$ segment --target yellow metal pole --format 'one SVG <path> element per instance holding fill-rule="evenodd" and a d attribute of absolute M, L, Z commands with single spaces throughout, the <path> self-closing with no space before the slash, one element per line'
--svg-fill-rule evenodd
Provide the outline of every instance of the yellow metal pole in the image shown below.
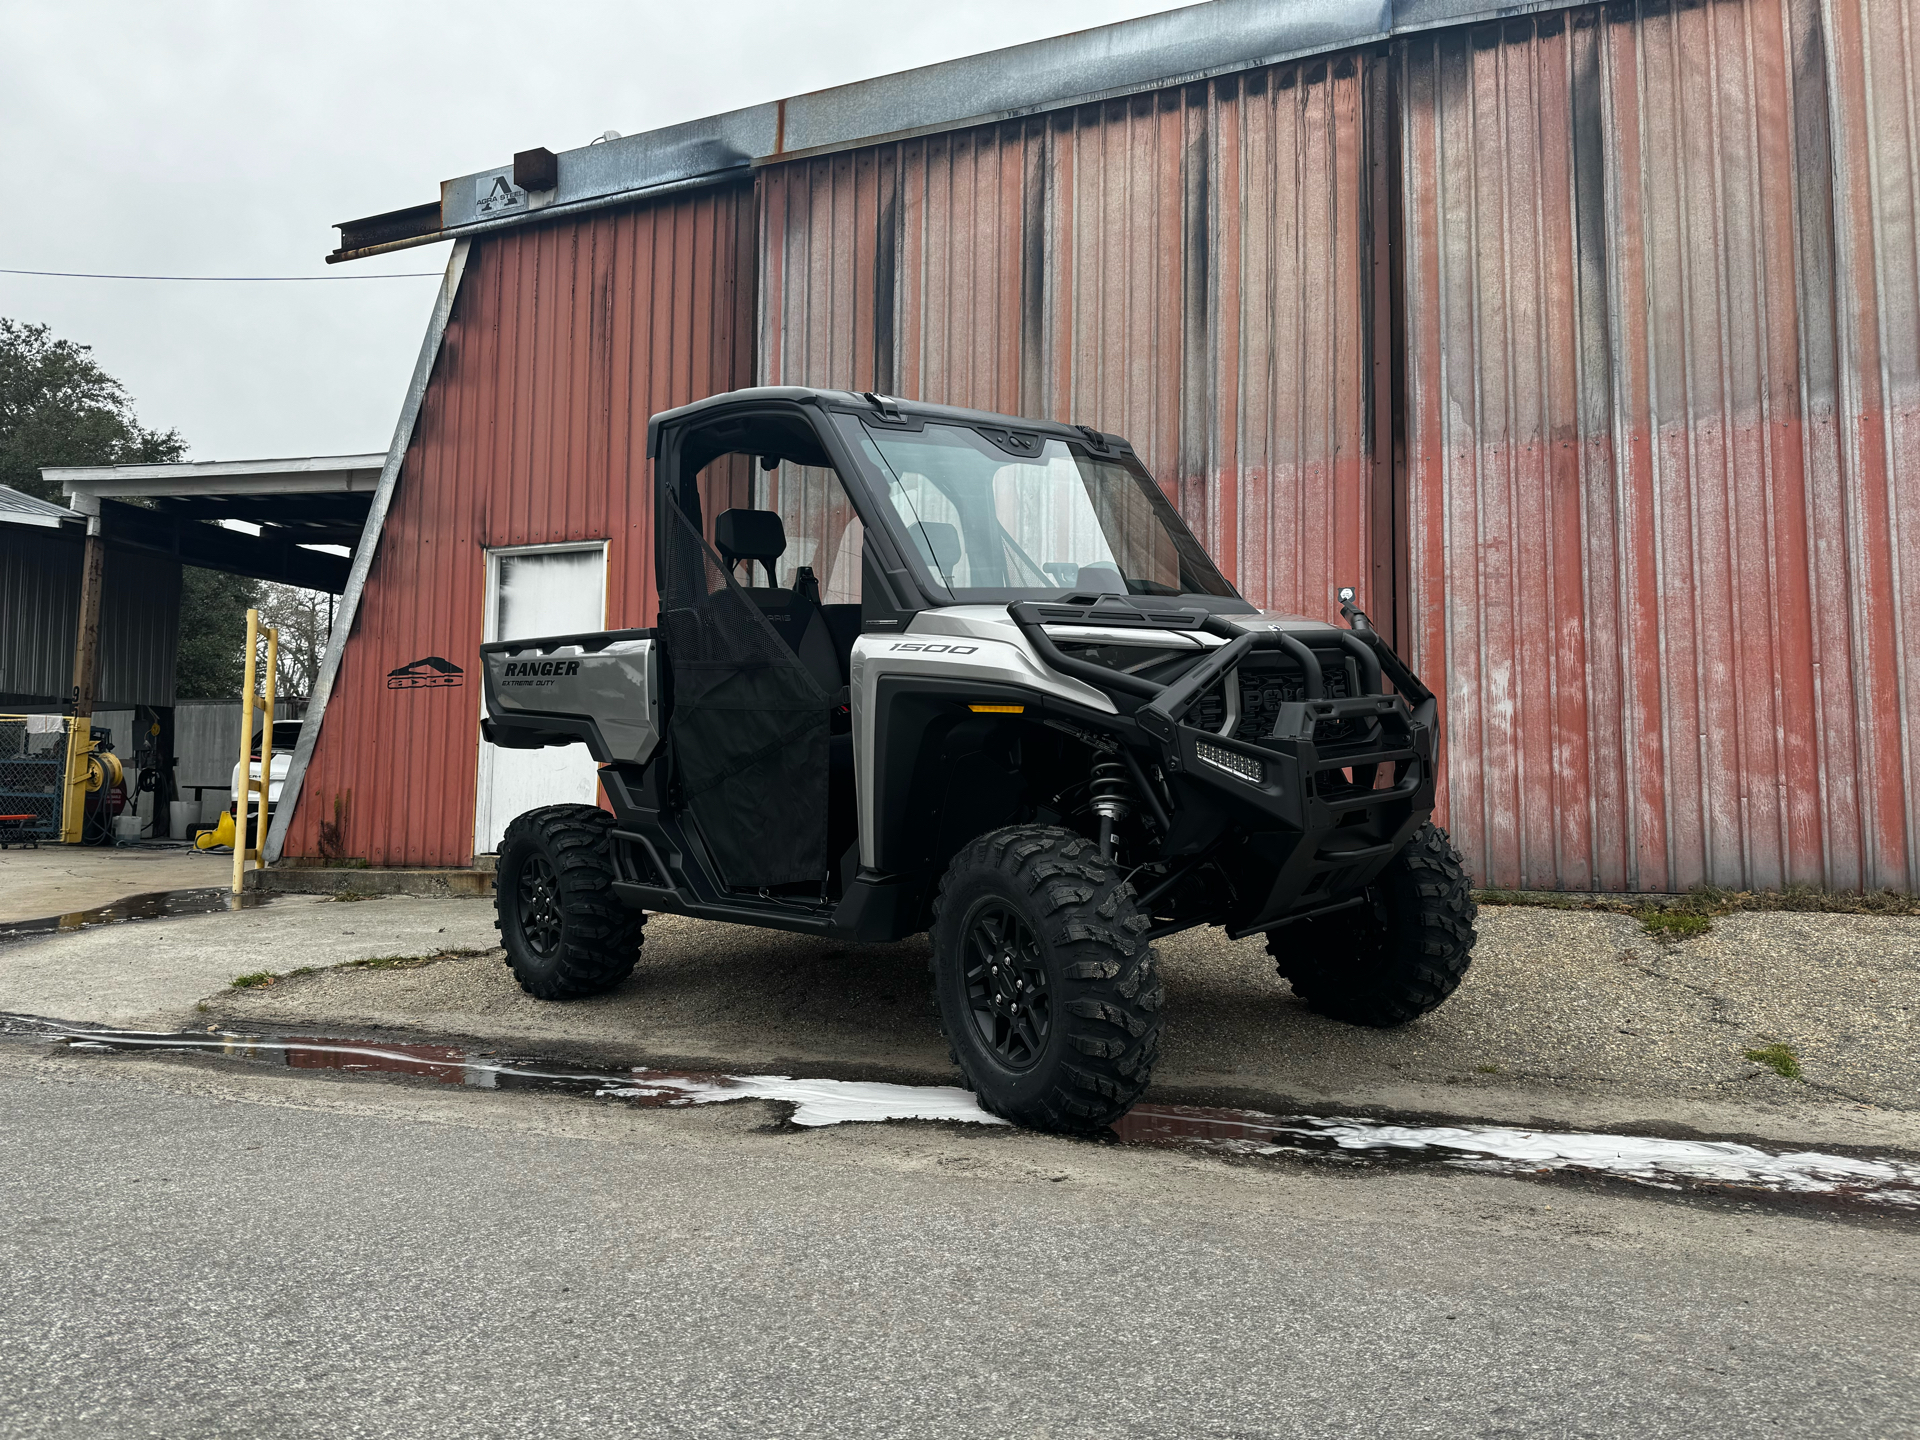
<path fill-rule="evenodd" d="M 251 736 L 255 697 L 256 671 L 256 649 L 259 630 L 259 612 L 251 608 L 247 613 L 247 622 L 239 749 L 239 781 L 234 799 L 234 848 L 232 870 L 232 892 L 237 895 L 242 891 L 242 879 L 247 847 L 247 807 L 250 795 Z"/>
<path fill-rule="evenodd" d="M 263 742 L 261 750 L 260 801 L 254 846 L 250 852 L 258 869 L 264 863 L 264 844 L 268 829 L 268 803 L 271 792 L 277 663 L 277 628 L 266 628 L 267 646 L 264 694 Z"/>
<path fill-rule="evenodd" d="M 83 839 L 85 806 L 87 794 L 87 760 L 91 743 L 91 715 L 67 717 L 67 754 L 62 811 L 62 842 L 77 845 Z"/>

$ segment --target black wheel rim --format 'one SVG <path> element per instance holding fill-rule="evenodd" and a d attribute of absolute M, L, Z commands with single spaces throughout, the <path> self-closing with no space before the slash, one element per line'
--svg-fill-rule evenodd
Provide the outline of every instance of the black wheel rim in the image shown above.
<path fill-rule="evenodd" d="M 1038 1062 L 1047 1042 L 1051 1018 L 1050 990 L 1036 935 L 1025 920 L 1008 904 L 989 899 L 971 914 L 965 933 L 964 956 L 967 1001 L 979 1035 L 1000 1062 L 1011 1070 L 1027 1070 Z"/>
<path fill-rule="evenodd" d="M 534 855 L 524 861 L 518 876 L 519 924 L 527 945 L 536 955 L 549 956 L 558 950 L 561 938 L 562 918 L 556 874 L 546 857 Z"/>

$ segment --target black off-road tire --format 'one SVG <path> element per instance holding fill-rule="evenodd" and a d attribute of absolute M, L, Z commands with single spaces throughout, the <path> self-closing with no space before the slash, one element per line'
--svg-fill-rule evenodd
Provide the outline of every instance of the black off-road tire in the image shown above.
<path fill-rule="evenodd" d="M 624 906 L 612 892 L 614 873 L 609 847 L 614 818 L 596 807 L 576 804 L 545 807 L 521 814 L 508 827 L 498 854 L 495 883 L 496 921 L 507 963 L 524 991 L 542 1000 L 565 1000 L 608 991 L 627 978 L 637 963 L 645 913 Z"/>
<path fill-rule="evenodd" d="M 1404 1025 L 1434 1010 L 1457 989 L 1470 963 L 1477 909 L 1463 863 L 1444 830 L 1430 822 L 1423 825 L 1376 879 L 1367 903 L 1268 932 L 1268 949 L 1281 975 L 1311 1010 L 1342 1022 L 1380 1028 Z"/>
<path fill-rule="evenodd" d="M 1097 1133 L 1133 1105 L 1148 1085 L 1160 1043 L 1162 994 L 1155 951 L 1144 936 L 1151 922 L 1136 908 L 1133 889 L 1093 842 L 1065 829 L 1032 825 L 1004 828 L 971 842 L 954 858 L 942 881 L 934 910 L 932 969 L 935 1005 L 955 1061 L 983 1108 L 1019 1125 L 1063 1133 Z M 997 916 L 1005 945 L 992 943 Z M 1017 1012 L 1027 1003 L 1025 1030 Z"/>

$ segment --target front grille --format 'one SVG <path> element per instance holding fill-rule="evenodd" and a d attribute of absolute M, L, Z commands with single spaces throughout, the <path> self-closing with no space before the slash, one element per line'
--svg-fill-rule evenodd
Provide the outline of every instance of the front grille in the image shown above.
<path fill-rule="evenodd" d="M 1265 739 L 1272 733 L 1282 704 L 1306 700 L 1305 679 L 1298 665 L 1289 657 L 1256 653 L 1237 667 L 1239 690 L 1239 719 L 1230 735 L 1245 742 Z M 1345 699 L 1357 693 L 1350 660 L 1342 650 L 1315 650 L 1321 662 L 1326 699 Z M 1185 722 L 1200 730 L 1220 734 L 1226 719 L 1225 682 L 1199 697 L 1189 711 Z M 1320 721 L 1313 737 L 1320 744 L 1337 744 L 1365 737 L 1363 723 L 1352 721 Z"/>

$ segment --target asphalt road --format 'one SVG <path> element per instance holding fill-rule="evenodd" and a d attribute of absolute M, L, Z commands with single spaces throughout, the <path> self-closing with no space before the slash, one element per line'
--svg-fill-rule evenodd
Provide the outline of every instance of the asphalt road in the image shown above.
<path fill-rule="evenodd" d="M 14 1044 L 0 1055 L 0 1431 L 8 1435 L 734 1434 L 1483 1435 L 1914 1435 L 1916 1420 L 1916 1260 L 1913 1230 L 1431 1170 L 1350 1171 L 1309 1163 L 1246 1163 L 1060 1141 L 1006 1130 L 887 1125 L 784 1132 L 763 1103 L 661 1113 L 545 1096 L 280 1074 L 213 1063 L 45 1052 Z"/>

